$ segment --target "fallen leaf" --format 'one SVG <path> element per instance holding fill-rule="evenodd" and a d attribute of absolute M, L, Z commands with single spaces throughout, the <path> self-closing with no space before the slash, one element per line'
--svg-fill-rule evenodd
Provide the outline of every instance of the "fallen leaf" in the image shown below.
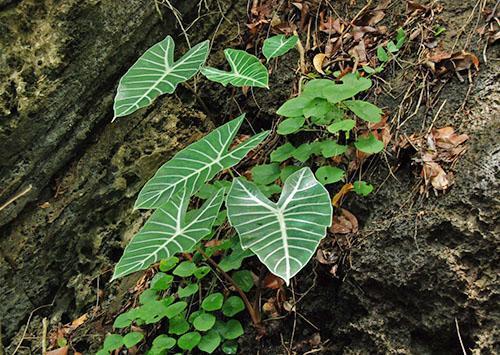
<path fill-rule="evenodd" d="M 60 348 L 46 352 L 46 355 L 67 355 L 68 351 L 68 346 L 65 346 Z"/>
<path fill-rule="evenodd" d="M 436 146 L 445 149 L 449 149 L 454 148 L 468 140 L 468 134 L 456 134 L 453 127 L 449 126 L 438 129 L 433 129 L 432 132 L 433 137 L 436 143 Z"/>
<path fill-rule="evenodd" d="M 314 56 L 313 61 L 314 68 L 315 68 L 317 72 L 323 75 L 325 75 L 325 73 L 322 68 L 324 60 L 325 60 L 326 56 L 324 53 L 319 53 Z"/>
<path fill-rule="evenodd" d="M 335 215 L 333 218 L 333 222 L 331 228 L 330 226 L 330 231 L 335 234 L 341 234 L 356 233 L 358 230 L 358 222 L 356 217 L 352 213 L 345 209 L 340 209 L 340 215 Z"/>
<path fill-rule="evenodd" d="M 349 183 L 343 185 L 339 192 L 338 191 L 332 199 L 332 205 L 336 207 L 339 207 L 339 204 L 343 198 L 347 193 L 353 189 L 353 184 Z"/>
<path fill-rule="evenodd" d="M 265 288 L 274 289 L 278 289 L 284 284 L 284 280 L 277 276 L 273 274 L 269 273 L 264 279 L 263 281 L 263 285 Z"/>
<path fill-rule="evenodd" d="M 449 188 L 453 183 L 453 176 L 451 173 L 447 174 L 444 170 L 438 163 L 432 162 L 424 162 L 422 171 L 422 175 L 427 186 L 430 182 L 434 189 L 438 190 L 443 191 Z"/>

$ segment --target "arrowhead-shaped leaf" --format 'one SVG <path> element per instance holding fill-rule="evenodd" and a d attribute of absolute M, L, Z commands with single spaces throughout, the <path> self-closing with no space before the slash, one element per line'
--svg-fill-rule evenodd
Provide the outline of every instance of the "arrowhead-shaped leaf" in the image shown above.
<path fill-rule="evenodd" d="M 251 249 L 268 268 L 272 273 L 284 279 L 286 283 L 305 266 L 314 253 L 320 241 L 326 235 L 326 228 L 331 225 L 333 213 L 329 195 L 326 189 L 317 181 L 309 168 L 304 168 L 289 176 L 286 181 L 279 201 L 275 203 L 267 199 L 254 184 L 242 178 L 235 179 L 228 195 L 226 204 L 230 223 L 238 232 L 243 249 Z"/>
<path fill-rule="evenodd" d="M 244 118 L 244 114 L 216 129 L 200 140 L 190 145 L 178 153 L 158 170 L 153 178 L 149 180 L 141 191 L 135 204 L 135 208 L 157 208 L 163 205 L 173 196 L 182 190 L 187 190 L 187 196 L 191 196 L 219 172 L 237 164 L 247 153 L 258 145 L 268 135 L 269 131 L 261 132 L 229 151 L 230 146 Z"/>
<path fill-rule="evenodd" d="M 294 47 L 297 42 L 298 38 L 297 36 L 292 36 L 287 38 L 285 35 L 281 34 L 269 38 L 264 41 L 263 48 L 262 50 L 264 55 L 268 60 L 272 58 L 278 57 L 284 54 Z"/>
<path fill-rule="evenodd" d="M 113 279 L 119 278 L 134 272 L 145 269 L 154 263 L 174 255 L 179 252 L 190 250 L 200 239 L 209 234 L 222 204 L 224 195 L 224 189 L 220 189 L 213 197 L 205 202 L 202 206 L 190 219 L 186 221 L 186 212 L 189 202 L 189 196 L 186 192 L 179 194 L 172 198 L 163 206 L 156 210 L 138 234 L 134 237 L 125 250 L 123 255 L 115 268 Z"/>
<path fill-rule="evenodd" d="M 132 113 L 138 109 L 149 105 L 154 99 L 160 95 L 174 92 L 177 85 L 182 82 L 186 81 L 195 75 L 204 63 L 208 55 L 209 49 L 209 40 L 202 42 L 193 47 L 187 52 L 176 62 L 174 62 L 174 49 L 175 45 L 173 39 L 168 35 L 164 40 L 154 45 L 145 52 L 121 79 L 118 87 L 118 91 L 114 103 L 114 114 L 115 118 L 127 115 Z"/>
<path fill-rule="evenodd" d="M 223 71 L 212 67 L 205 67 L 201 69 L 202 74 L 208 78 L 206 79 L 220 83 L 225 86 L 229 84 L 240 87 L 245 86 L 251 86 L 268 88 L 268 72 L 265 66 L 260 62 L 258 58 L 242 50 L 230 49 L 226 49 L 224 53 L 231 69 L 230 72 Z"/>

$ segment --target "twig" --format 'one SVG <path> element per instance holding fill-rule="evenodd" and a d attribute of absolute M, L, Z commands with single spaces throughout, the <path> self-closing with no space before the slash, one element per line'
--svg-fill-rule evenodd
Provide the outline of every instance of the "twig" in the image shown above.
<path fill-rule="evenodd" d="M 34 314 L 37 311 L 44 308 L 53 306 L 55 299 L 54 299 L 51 304 L 49 304 L 43 305 L 34 309 L 30 314 L 25 328 L 23 332 L 22 336 L 12 355 L 15 355 L 21 346 L 26 336 L 27 331 L 29 327 L 29 325 Z"/>
<path fill-rule="evenodd" d="M 462 350 L 464 355 L 467 355 L 467 353 L 464 346 L 461 336 L 459 326 L 457 319 L 458 318 L 455 318 L 455 322 L 457 333 L 460 343 Z"/>
<path fill-rule="evenodd" d="M 7 202 L 0 206 L 0 211 L 1 211 L 7 207 L 21 197 L 27 194 L 32 189 L 32 185 L 30 184 L 27 188 L 7 201 Z"/>
<path fill-rule="evenodd" d="M 197 247 L 197 250 L 207 261 L 209 263 L 234 287 L 239 294 L 243 300 L 254 325 L 258 328 L 262 327 L 261 326 L 260 313 L 256 312 L 254 308 L 243 291 L 229 275 L 223 270 L 219 266 L 213 259 L 204 252 L 201 248 Z"/>
<path fill-rule="evenodd" d="M 46 355 L 47 351 L 46 337 L 47 337 L 48 322 L 46 317 L 44 317 L 42 321 L 42 355 Z"/>

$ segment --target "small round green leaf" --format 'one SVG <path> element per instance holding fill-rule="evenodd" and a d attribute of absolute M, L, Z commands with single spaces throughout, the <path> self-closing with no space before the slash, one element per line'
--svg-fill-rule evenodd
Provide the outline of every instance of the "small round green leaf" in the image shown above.
<path fill-rule="evenodd" d="M 171 285 L 174 279 L 172 275 L 169 275 L 162 272 L 158 272 L 153 278 L 151 281 L 150 288 L 154 290 L 161 291 L 168 289 Z"/>
<path fill-rule="evenodd" d="M 278 163 L 270 163 L 272 164 L 267 164 L 254 166 L 251 170 L 253 181 L 257 184 L 267 185 L 272 183 L 279 177 L 280 173 L 280 169 Z"/>
<path fill-rule="evenodd" d="M 381 152 L 384 148 L 384 143 L 375 138 L 376 137 L 372 134 L 371 134 L 367 137 L 360 137 L 354 144 L 357 149 L 365 153 L 369 154 L 373 154 Z"/>
<path fill-rule="evenodd" d="M 328 158 L 344 154 L 347 150 L 347 146 L 341 145 L 336 142 L 337 141 L 335 141 L 331 140 L 327 141 L 320 142 L 321 146 L 321 153 L 323 157 Z"/>
<path fill-rule="evenodd" d="M 133 332 L 126 334 L 123 338 L 123 342 L 125 346 L 125 347 L 130 348 L 134 346 L 140 342 L 144 337 L 144 336 L 142 333 L 138 332 Z"/>
<path fill-rule="evenodd" d="M 195 264 L 193 262 L 189 261 L 183 261 L 174 269 L 173 274 L 177 276 L 184 277 L 188 277 L 193 275 L 197 268 Z"/>
<path fill-rule="evenodd" d="M 251 272 L 247 270 L 240 270 L 240 271 L 233 272 L 232 277 L 235 282 L 244 292 L 248 292 L 254 285 L 253 277 Z"/>
<path fill-rule="evenodd" d="M 224 303 L 222 310 L 223 314 L 228 317 L 232 317 L 245 309 L 245 306 L 243 301 L 240 297 L 236 296 L 230 296 Z"/>
<path fill-rule="evenodd" d="M 295 149 L 295 147 L 290 143 L 285 143 L 285 144 L 279 147 L 272 152 L 271 153 L 270 158 L 271 156 L 271 161 L 274 162 L 280 163 L 292 157 L 292 153 Z"/>
<path fill-rule="evenodd" d="M 381 121 L 383 111 L 379 108 L 373 104 L 369 102 L 361 100 L 348 100 L 343 102 L 355 115 L 364 120 L 373 123 L 377 123 Z"/>
<path fill-rule="evenodd" d="M 347 131 L 345 132 L 352 130 L 355 126 L 356 125 L 356 121 L 352 119 L 347 119 L 336 122 L 335 122 L 328 126 L 327 129 L 330 133 L 336 133 L 340 131 Z"/>
<path fill-rule="evenodd" d="M 221 309 L 223 302 L 223 295 L 220 293 L 215 293 L 208 295 L 203 301 L 201 307 L 206 311 L 213 311 Z"/>
<path fill-rule="evenodd" d="M 121 335 L 117 334 L 110 334 L 106 336 L 103 346 L 103 349 L 110 352 L 110 351 L 115 350 L 121 348 L 124 344 L 123 338 Z"/>
<path fill-rule="evenodd" d="M 172 269 L 179 261 L 178 257 L 172 256 L 168 258 L 160 261 L 159 269 L 163 272 L 166 272 Z"/>
<path fill-rule="evenodd" d="M 130 326 L 133 321 L 135 318 L 136 317 L 131 317 L 132 313 L 132 312 L 129 311 L 119 315 L 115 320 L 113 324 L 113 327 L 116 328 L 124 328 Z"/>
<path fill-rule="evenodd" d="M 152 301 L 156 301 L 158 298 L 157 290 L 147 289 L 143 291 L 139 297 L 139 301 L 141 304 L 145 304 Z"/>
<path fill-rule="evenodd" d="M 340 181 L 344 178 L 345 172 L 341 169 L 336 167 L 326 166 L 325 166 L 318 168 L 315 174 L 318 181 L 322 183 L 324 185 L 334 183 Z"/>
<path fill-rule="evenodd" d="M 362 196 L 366 196 L 372 192 L 373 191 L 373 187 L 371 184 L 367 184 L 365 181 L 357 181 L 353 183 L 353 189 L 355 193 Z"/>
<path fill-rule="evenodd" d="M 287 117 L 296 117 L 303 116 L 303 109 L 312 99 L 308 97 L 301 96 L 294 98 L 287 101 L 275 112 L 279 115 Z"/>
<path fill-rule="evenodd" d="M 196 319 L 199 315 L 203 313 L 203 311 L 199 310 L 197 311 L 195 311 L 189 315 L 188 320 L 191 323 L 193 323 L 194 319 Z"/>
<path fill-rule="evenodd" d="M 190 296 L 194 294 L 198 291 L 199 287 L 198 284 L 194 283 L 190 284 L 189 283 L 186 287 L 178 289 L 178 294 L 179 298 L 185 298 Z"/>
<path fill-rule="evenodd" d="M 205 334 L 198 345 L 198 348 L 202 351 L 210 354 L 220 345 L 221 341 L 221 337 L 218 332 L 214 330 L 211 330 Z"/>
<path fill-rule="evenodd" d="M 222 335 L 225 339 L 232 340 L 237 338 L 244 334 L 244 332 L 243 328 L 241 324 L 238 320 L 232 319 L 227 322 L 226 322 L 224 327 L 222 331 Z"/>
<path fill-rule="evenodd" d="M 190 327 L 183 314 L 179 314 L 169 320 L 169 328 L 168 333 L 171 334 L 180 335 L 186 333 L 189 329 Z"/>
<path fill-rule="evenodd" d="M 174 317 L 179 314 L 186 309 L 187 305 L 187 303 L 183 301 L 179 301 L 181 302 L 177 302 L 167 307 L 165 311 L 165 315 L 170 319 Z"/>
<path fill-rule="evenodd" d="M 222 351 L 226 354 L 237 354 L 238 347 L 238 343 L 235 341 L 227 341 L 223 343 L 222 347 Z"/>
<path fill-rule="evenodd" d="M 299 117 L 294 117 L 286 119 L 281 122 L 280 123 L 277 128 L 277 133 L 281 135 L 286 135 L 294 133 L 301 129 L 305 122 L 305 117 L 303 116 L 297 116 Z"/>
<path fill-rule="evenodd" d="M 175 346 L 176 342 L 177 341 L 173 338 L 163 334 L 158 336 L 154 339 L 152 344 L 155 351 L 162 351 L 170 349 Z"/>
<path fill-rule="evenodd" d="M 206 276 L 211 270 L 211 268 L 207 266 L 202 266 L 198 268 L 197 269 L 194 273 L 195 277 L 199 280 Z"/>
<path fill-rule="evenodd" d="M 179 347 L 183 350 L 191 350 L 198 345 L 201 339 L 201 337 L 200 333 L 196 332 L 191 332 L 183 335 L 179 338 L 177 343 Z"/>
<path fill-rule="evenodd" d="M 202 331 L 206 331 L 210 329 L 214 326 L 216 320 L 215 316 L 209 313 L 203 313 L 194 319 L 193 324 L 196 330 Z"/>

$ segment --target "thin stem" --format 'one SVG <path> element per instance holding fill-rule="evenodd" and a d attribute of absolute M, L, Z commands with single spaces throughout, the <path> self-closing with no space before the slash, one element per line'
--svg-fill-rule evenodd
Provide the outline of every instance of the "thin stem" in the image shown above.
<path fill-rule="evenodd" d="M 227 281 L 232 284 L 243 300 L 254 325 L 260 327 L 261 320 L 260 319 L 260 315 L 255 309 L 252 305 L 244 292 L 236 283 L 225 271 L 220 268 L 218 264 L 205 253 L 201 248 L 197 247 L 197 251 L 206 259 L 208 263 L 212 265 Z"/>

